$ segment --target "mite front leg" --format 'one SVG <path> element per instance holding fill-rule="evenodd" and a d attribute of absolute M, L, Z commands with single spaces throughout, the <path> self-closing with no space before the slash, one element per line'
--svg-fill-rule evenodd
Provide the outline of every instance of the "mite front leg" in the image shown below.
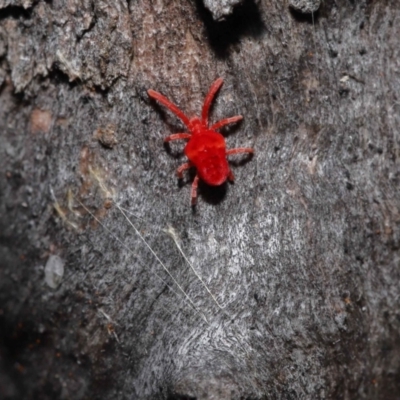
<path fill-rule="evenodd" d="M 191 136 L 191 134 L 187 133 L 177 133 L 175 134 L 174 134 L 167 136 L 164 140 L 165 143 L 175 140 L 182 139 L 189 139 Z"/>
<path fill-rule="evenodd" d="M 243 119 L 243 116 L 239 116 L 241 115 L 237 116 L 236 116 L 224 119 L 216 123 L 210 127 L 210 130 L 216 130 L 222 128 L 222 127 L 239 121 Z"/>
<path fill-rule="evenodd" d="M 223 83 L 223 79 L 219 78 L 212 84 L 206 97 L 203 105 L 202 114 L 202 122 L 206 125 L 204 126 L 208 126 L 208 116 L 210 107 L 213 100 L 216 94 L 222 85 Z"/>
<path fill-rule="evenodd" d="M 198 184 L 199 178 L 197 174 L 192 184 L 191 191 L 191 205 L 194 206 L 196 205 L 197 201 L 197 194 Z"/>
<path fill-rule="evenodd" d="M 153 90 L 149 89 L 147 92 L 149 96 L 150 97 L 156 100 L 166 107 L 176 115 L 177 117 L 181 119 L 183 123 L 187 126 L 189 126 L 190 121 L 188 117 L 173 103 L 164 96 L 161 94 Z"/>
<path fill-rule="evenodd" d="M 234 148 L 236 149 L 231 149 L 226 151 L 226 155 L 231 155 L 235 154 L 244 153 L 254 154 L 254 149 L 250 148 Z"/>

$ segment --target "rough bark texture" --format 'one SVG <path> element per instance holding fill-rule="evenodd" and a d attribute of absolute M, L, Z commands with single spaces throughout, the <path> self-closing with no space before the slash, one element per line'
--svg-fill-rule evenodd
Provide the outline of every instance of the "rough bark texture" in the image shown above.
<path fill-rule="evenodd" d="M 210 0 L 204 0 L 204 5 L 211 13 L 215 21 L 216 20 L 220 20 L 224 19 L 229 15 L 231 15 L 234 8 L 236 6 L 241 3 L 243 3 L 243 0 L 222 0 L 218 1 Z"/>
<path fill-rule="evenodd" d="M 400 6 L 398 0 L 324 0 L 317 14 L 304 17 L 293 12 L 286 1 L 244 1 L 226 21 L 216 22 L 200 1 L 120 0 L 17 1 L 1 0 L 0 5 L 0 194 L 0 398 L 10 399 L 400 399 L 399 145 L 400 115 Z M 191 115 L 198 114 L 209 86 L 218 76 L 226 79 L 212 112 L 212 120 L 243 113 L 245 121 L 226 132 L 228 147 L 252 146 L 256 153 L 252 160 L 233 156 L 236 184 L 213 189 L 200 184 L 198 207 L 193 211 L 189 206 L 191 174 L 179 187 L 174 170 L 184 162 L 181 142 L 163 148 L 163 137 L 184 129 L 178 119 L 146 97 L 149 87 L 165 94 Z M 129 209 L 132 222 L 193 302 L 195 310 L 116 205 Z M 224 308 L 220 310 L 178 250 L 177 242 Z M 44 274 L 54 267 L 55 254 L 65 262 L 61 284 L 57 287 L 56 276 Z"/>

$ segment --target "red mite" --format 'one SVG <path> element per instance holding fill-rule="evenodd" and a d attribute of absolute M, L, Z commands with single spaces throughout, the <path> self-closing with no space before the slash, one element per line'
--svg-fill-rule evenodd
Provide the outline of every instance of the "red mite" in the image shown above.
<path fill-rule="evenodd" d="M 226 156 L 239 153 L 254 153 L 253 148 L 238 148 L 227 150 L 224 137 L 215 131 L 227 125 L 242 120 L 243 116 L 236 116 L 224 119 L 210 126 L 208 123 L 208 117 L 210 106 L 216 94 L 223 83 L 223 79 L 219 78 L 212 84 L 204 102 L 202 110 L 201 119 L 197 117 L 189 118 L 174 104 L 161 94 L 153 90 L 148 90 L 148 95 L 162 104 L 175 114 L 187 127 L 190 133 L 179 133 L 173 134 L 165 138 L 164 141 L 168 142 L 179 139 L 186 139 L 188 142 L 185 147 L 184 152 L 190 161 L 182 165 L 177 169 L 177 175 L 181 180 L 184 171 L 194 166 L 197 170 L 196 176 L 192 184 L 191 195 L 191 204 L 196 205 L 198 181 L 200 178 L 209 185 L 214 186 L 222 185 L 227 179 L 233 182 L 234 176 L 228 164 Z"/>

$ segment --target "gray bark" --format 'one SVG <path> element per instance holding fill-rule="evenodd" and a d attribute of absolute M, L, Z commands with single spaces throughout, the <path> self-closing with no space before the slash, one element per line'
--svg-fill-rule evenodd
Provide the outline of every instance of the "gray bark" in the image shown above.
<path fill-rule="evenodd" d="M 323 1 L 317 14 L 303 16 L 292 10 L 286 1 L 244 1 L 223 22 L 216 22 L 200 1 L 120 0 L 4 1 L 0 1 L 0 217 L 0 398 L 13 399 L 398 399 L 400 395 L 399 153 L 400 107 L 400 9 L 398 0 Z M 231 156 L 235 182 L 215 189 L 201 183 L 197 208 L 190 208 L 191 172 L 180 186 L 174 172 L 185 160 L 181 141 L 164 148 L 163 137 L 186 129 L 175 116 L 148 98 L 146 91 L 151 88 L 163 93 L 191 116 L 198 114 L 209 86 L 219 76 L 226 80 L 212 109 L 212 121 L 242 113 L 244 122 L 224 131 L 228 148 L 246 146 L 255 148 L 254 158 Z M 183 257 L 177 243 L 224 309 L 220 309 Z M 132 222 L 149 247 L 142 240 L 118 207 L 129 210 Z"/>

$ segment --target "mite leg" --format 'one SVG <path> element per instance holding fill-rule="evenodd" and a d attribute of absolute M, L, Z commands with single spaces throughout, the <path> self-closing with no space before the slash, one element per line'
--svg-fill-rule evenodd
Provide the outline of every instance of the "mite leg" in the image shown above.
<path fill-rule="evenodd" d="M 230 155 L 234 154 L 245 153 L 253 154 L 254 153 L 254 149 L 250 148 L 234 148 L 236 149 L 231 149 L 226 151 L 226 155 Z"/>
<path fill-rule="evenodd" d="M 199 178 L 197 174 L 192 184 L 191 191 L 191 204 L 192 206 L 196 205 L 197 201 L 197 191 Z"/>
<path fill-rule="evenodd" d="M 219 78 L 212 84 L 206 97 L 204 103 L 202 111 L 202 121 L 207 127 L 208 125 L 208 117 L 210 106 L 215 96 L 215 95 L 222 85 L 223 83 L 223 79 Z"/>
<path fill-rule="evenodd" d="M 220 128 L 229 124 L 237 122 L 243 119 L 243 117 L 241 116 L 236 116 L 228 118 L 227 118 L 220 121 L 216 123 L 210 127 L 210 130 L 215 130 L 220 129 Z"/>
<path fill-rule="evenodd" d="M 183 171 L 184 171 L 192 167 L 192 164 L 190 163 L 185 163 L 178 168 L 176 172 L 179 179 L 182 179 L 183 177 Z"/>
<path fill-rule="evenodd" d="M 235 177 L 234 176 L 234 175 L 230 169 L 230 171 L 228 177 L 228 179 L 230 182 L 234 182 Z"/>
<path fill-rule="evenodd" d="M 183 139 L 189 139 L 191 136 L 191 134 L 187 133 L 178 133 L 167 136 L 164 140 L 164 142 L 169 142 L 174 140 Z"/>
<path fill-rule="evenodd" d="M 188 117 L 174 104 L 161 94 L 153 90 L 149 89 L 147 92 L 149 96 L 150 97 L 156 100 L 165 106 L 184 122 L 185 125 L 188 126 L 190 121 Z"/>

